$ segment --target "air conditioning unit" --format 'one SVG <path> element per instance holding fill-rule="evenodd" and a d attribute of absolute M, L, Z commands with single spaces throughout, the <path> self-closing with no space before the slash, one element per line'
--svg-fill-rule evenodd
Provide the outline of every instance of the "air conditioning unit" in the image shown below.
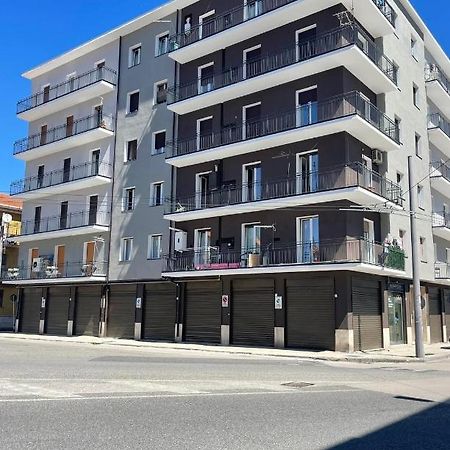
<path fill-rule="evenodd" d="M 374 164 L 381 165 L 383 162 L 383 152 L 377 149 L 373 149 L 375 150 L 372 150 L 372 160 Z"/>
<path fill-rule="evenodd" d="M 174 245 L 175 251 L 179 251 L 179 252 L 187 250 L 187 232 L 179 230 L 181 231 L 175 231 L 175 243 Z"/>
<path fill-rule="evenodd" d="M 33 258 L 32 265 L 32 272 L 40 272 L 42 271 L 44 259 L 42 258 Z"/>

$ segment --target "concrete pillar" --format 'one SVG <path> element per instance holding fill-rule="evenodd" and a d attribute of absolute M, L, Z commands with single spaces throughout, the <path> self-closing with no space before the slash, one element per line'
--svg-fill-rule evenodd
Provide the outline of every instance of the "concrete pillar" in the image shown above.
<path fill-rule="evenodd" d="M 230 345 L 230 335 L 231 313 L 231 304 L 232 300 L 231 289 L 231 279 L 227 277 L 222 278 L 222 286 L 221 309 L 221 345 L 226 346 Z"/>
<path fill-rule="evenodd" d="M 73 336 L 74 329 L 74 319 L 75 311 L 76 297 L 77 291 L 75 286 L 72 286 L 70 289 L 68 317 L 67 334 L 69 337 Z"/>
<path fill-rule="evenodd" d="M 285 348 L 285 340 L 286 318 L 286 285 L 284 277 L 276 277 L 274 281 L 274 348 Z"/>
<path fill-rule="evenodd" d="M 143 314 L 143 310 L 145 299 L 145 284 L 138 284 L 136 287 L 135 313 L 135 317 L 134 340 L 142 340 L 142 330 Z"/>
<path fill-rule="evenodd" d="M 23 289 L 18 289 L 17 296 L 17 304 L 15 321 L 14 326 L 14 332 L 17 333 L 19 332 L 20 320 L 22 303 L 23 295 Z"/>
<path fill-rule="evenodd" d="M 107 337 L 107 330 L 108 310 L 109 290 L 109 286 L 104 286 L 102 291 L 102 295 L 100 301 L 100 310 L 99 333 L 99 337 Z"/>
<path fill-rule="evenodd" d="M 47 303 L 48 293 L 48 288 L 42 288 L 40 313 L 39 332 L 40 335 L 44 334 L 45 330 L 46 307 Z"/>
<path fill-rule="evenodd" d="M 336 272 L 334 277 L 335 281 L 335 288 L 334 299 L 329 300 L 335 302 L 335 351 L 346 352 L 354 352 L 353 315 L 352 311 L 351 274 Z"/>
<path fill-rule="evenodd" d="M 176 296 L 176 317 L 175 330 L 175 334 L 174 338 L 175 342 L 180 343 L 183 341 L 183 332 L 184 316 L 185 294 L 185 283 L 177 283 Z"/>
<path fill-rule="evenodd" d="M 390 349 L 390 331 L 389 327 L 388 308 L 389 288 L 389 284 L 384 280 L 381 285 L 382 285 L 382 315 L 383 345 L 383 349 Z"/>

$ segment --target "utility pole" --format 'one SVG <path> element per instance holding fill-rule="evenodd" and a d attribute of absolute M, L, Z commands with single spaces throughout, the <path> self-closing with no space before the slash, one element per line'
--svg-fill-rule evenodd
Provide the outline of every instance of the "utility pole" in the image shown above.
<path fill-rule="evenodd" d="M 424 358 L 423 324 L 421 298 L 420 277 L 420 264 L 419 245 L 417 231 L 417 187 L 414 180 L 413 157 L 409 155 L 408 160 L 409 183 L 410 213 L 411 243 L 412 253 L 412 267 L 413 279 L 414 301 L 415 323 L 415 342 L 416 358 Z"/>

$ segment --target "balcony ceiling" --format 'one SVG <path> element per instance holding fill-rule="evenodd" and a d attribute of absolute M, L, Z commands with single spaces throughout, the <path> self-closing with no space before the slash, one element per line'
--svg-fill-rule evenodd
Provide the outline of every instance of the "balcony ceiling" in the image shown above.
<path fill-rule="evenodd" d="M 36 241 L 55 239 L 60 239 L 58 238 L 86 235 L 90 234 L 108 232 L 110 228 L 107 226 L 93 225 L 91 226 L 85 226 L 74 228 L 69 228 L 61 230 L 52 231 L 26 235 L 16 236 L 13 240 L 19 243 L 31 242 Z"/>
<path fill-rule="evenodd" d="M 447 120 L 450 120 L 450 93 L 446 91 L 440 82 L 436 80 L 426 82 L 426 87 L 427 95 L 432 102 L 437 105 L 441 112 L 445 115 Z"/>

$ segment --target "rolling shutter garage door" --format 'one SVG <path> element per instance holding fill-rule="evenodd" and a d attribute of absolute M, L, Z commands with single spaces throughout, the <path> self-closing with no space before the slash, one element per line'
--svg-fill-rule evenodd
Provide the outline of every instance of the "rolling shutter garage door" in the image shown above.
<path fill-rule="evenodd" d="M 443 341 L 442 328 L 442 315 L 440 292 L 439 288 L 429 288 L 429 319 L 431 339 L 431 343 L 437 343 Z"/>
<path fill-rule="evenodd" d="M 56 335 L 67 335 L 68 317 L 69 309 L 70 287 L 51 287 L 49 290 L 46 306 L 47 306 L 46 313 L 46 333 Z"/>
<path fill-rule="evenodd" d="M 378 349 L 383 347 L 381 294 L 380 283 L 375 280 L 352 278 L 353 323 L 354 343 L 354 351 L 374 349 Z"/>
<path fill-rule="evenodd" d="M 40 313 L 41 302 L 42 296 L 42 288 L 31 288 L 29 289 L 23 289 L 21 304 L 20 331 L 24 333 L 32 333 L 36 334 L 39 333 Z"/>
<path fill-rule="evenodd" d="M 287 346 L 320 349 L 334 350 L 335 346 L 335 315 L 334 282 L 332 277 L 317 278 L 301 280 L 287 280 L 287 299 L 286 303 L 287 313 Z"/>
<path fill-rule="evenodd" d="M 145 307 L 144 312 L 143 335 L 144 339 L 173 341 L 175 336 L 176 306 L 176 286 L 171 283 L 156 283 L 152 284 L 147 284 L 145 288 Z"/>
<path fill-rule="evenodd" d="M 231 343 L 239 345 L 249 345 L 274 346 L 274 280 L 256 279 L 258 280 L 237 280 L 232 283 L 232 326 Z"/>
<path fill-rule="evenodd" d="M 75 335 L 79 335 L 98 336 L 98 332 L 100 316 L 100 306 L 102 290 L 101 286 L 82 286 L 77 288 L 77 299 L 75 309 L 74 332 Z"/>
<path fill-rule="evenodd" d="M 136 291 L 136 285 L 130 284 L 132 285 L 112 285 L 110 291 L 108 306 L 108 317 L 107 334 L 109 337 L 124 338 L 134 338 L 135 317 Z"/>
<path fill-rule="evenodd" d="M 197 342 L 220 343 L 221 339 L 221 284 L 217 282 L 189 282 L 186 284 L 185 297 L 185 319 L 184 332 L 185 340 L 189 342 Z"/>

